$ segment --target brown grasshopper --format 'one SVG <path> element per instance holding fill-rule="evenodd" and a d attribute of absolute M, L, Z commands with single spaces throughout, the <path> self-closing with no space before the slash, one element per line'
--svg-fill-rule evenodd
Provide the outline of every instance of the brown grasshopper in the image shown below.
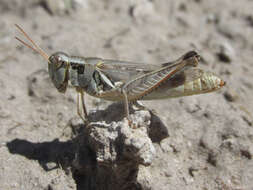
<path fill-rule="evenodd" d="M 163 99 L 175 97 L 186 96 L 211 92 L 219 89 L 225 85 L 225 82 L 211 72 L 207 72 L 197 68 L 200 57 L 195 51 L 191 51 L 185 54 L 178 59 L 174 61 L 156 65 L 145 64 L 141 64 L 123 61 L 102 59 L 102 58 L 69 56 L 65 53 L 59 52 L 54 53 L 50 56 L 41 49 L 24 31 L 20 26 L 15 25 L 22 34 L 30 41 L 32 45 L 29 44 L 16 37 L 16 39 L 26 46 L 43 56 L 48 63 L 49 75 L 54 85 L 60 93 L 65 93 L 69 83 L 76 88 L 77 94 L 77 114 L 86 122 L 88 117 L 84 101 L 84 92 L 95 97 L 113 101 L 124 101 L 125 106 L 126 116 L 129 121 L 129 102 L 137 103 L 137 100 L 148 100 Z M 84 115 L 83 117 L 80 111 L 79 101 L 80 97 Z"/>

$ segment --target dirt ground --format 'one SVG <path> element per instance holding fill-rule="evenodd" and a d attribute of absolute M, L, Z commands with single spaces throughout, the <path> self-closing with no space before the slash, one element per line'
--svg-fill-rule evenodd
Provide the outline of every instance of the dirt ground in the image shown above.
<path fill-rule="evenodd" d="M 57 161 L 49 157 L 47 152 L 56 152 L 60 154 L 61 149 L 71 149 L 71 141 L 74 135 L 71 126 L 75 122 L 82 124 L 76 113 L 76 94 L 74 89 L 70 87 L 65 94 L 61 94 L 55 89 L 48 76 L 46 62 L 41 57 L 22 45 L 14 39 L 15 35 L 22 37 L 13 25 L 17 22 L 49 54 L 58 51 L 62 51 L 68 54 L 89 57 L 98 57 L 144 63 L 156 64 L 173 60 L 190 50 L 196 50 L 202 57 L 199 67 L 214 72 L 226 81 L 227 85 L 220 91 L 208 94 L 164 100 L 142 102 L 148 107 L 155 110 L 168 129 L 169 137 L 164 139 L 159 143 L 154 143 L 156 155 L 151 165 L 145 168 L 151 174 L 150 189 L 163 190 L 193 189 L 210 190 L 253 190 L 253 163 L 252 159 L 253 149 L 253 63 L 252 59 L 253 45 L 253 2 L 249 0 L 236 1 L 230 0 L 214 0 L 210 1 L 198 0 L 138 0 L 134 1 L 114 0 L 97 1 L 91 0 L 40 1 L 8 0 L 0 0 L 0 7 L 0 190 L 58 190 L 83 189 L 79 184 L 80 180 L 65 168 L 61 168 Z M 112 103 L 86 96 L 87 107 L 91 113 L 105 108 Z"/>

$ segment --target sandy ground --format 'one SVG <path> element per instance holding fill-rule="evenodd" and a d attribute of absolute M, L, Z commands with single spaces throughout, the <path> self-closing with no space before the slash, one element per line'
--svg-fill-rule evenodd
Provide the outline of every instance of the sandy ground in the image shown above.
<path fill-rule="evenodd" d="M 47 74 L 47 65 L 41 57 L 14 40 L 15 35 L 21 36 L 14 27 L 15 23 L 21 25 L 44 50 L 50 54 L 57 51 L 63 51 L 71 55 L 108 58 L 155 64 L 173 60 L 190 50 L 196 50 L 202 57 L 201 68 L 215 73 L 227 82 L 227 86 L 218 92 L 202 95 L 157 101 L 143 102 L 148 108 L 154 109 L 166 125 L 169 132 L 169 137 L 160 142 L 155 144 L 157 154 L 151 165 L 146 169 L 152 174 L 152 179 L 149 183 L 152 189 L 162 190 L 195 189 L 207 190 L 215 189 L 238 190 L 253 190 L 253 164 L 252 160 L 253 148 L 253 95 L 253 64 L 252 60 L 253 42 L 253 2 L 248 0 L 239 1 L 225 0 L 206 1 L 202 0 L 173 0 L 169 1 L 153 0 L 126 1 L 122 0 L 108 0 L 102 1 L 86 0 L 58 2 L 43 1 L 1 0 L 0 5 L 0 164 L 0 190 L 44 190 L 81 189 L 78 178 L 57 165 L 57 161 L 46 156 L 48 151 L 60 153 L 62 148 L 72 148 L 68 145 L 74 135 L 71 129 L 71 123 L 74 119 L 81 123 L 76 114 L 76 95 L 74 89 L 69 88 L 66 94 L 60 94 L 53 86 Z M 86 101 L 90 113 L 104 108 L 111 103 L 87 96 Z"/>

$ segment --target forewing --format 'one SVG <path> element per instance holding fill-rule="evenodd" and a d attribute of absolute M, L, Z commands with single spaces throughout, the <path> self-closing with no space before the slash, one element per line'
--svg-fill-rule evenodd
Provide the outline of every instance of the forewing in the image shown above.
<path fill-rule="evenodd" d="M 161 64 L 149 64 L 137 63 L 121 61 L 113 60 L 100 60 L 99 64 L 96 64 L 96 68 L 103 73 L 114 82 L 116 82 L 120 81 L 124 83 L 126 83 L 134 79 L 144 75 L 148 73 L 154 72 L 162 68 L 172 69 L 174 68 L 181 63 L 185 61 L 187 62 L 191 62 L 199 59 L 199 55 L 194 51 L 190 51 L 185 54 L 175 61 L 165 63 Z"/>
<path fill-rule="evenodd" d="M 198 65 L 198 58 L 195 56 L 191 56 L 181 60 L 177 61 L 172 64 L 168 64 L 158 70 L 156 70 L 141 76 L 125 84 L 123 88 L 127 93 L 130 99 L 139 99 L 149 94 L 159 87 L 164 83 L 168 81 L 173 81 L 173 85 L 172 85 L 171 86 L 167 86 L 167 88 L 172 88 L 172 86 L 174 85 L 180 85 L 180 83 L 182 83 L 186 80 L 191 80 L 190 77 L 187 79 L 183 72 L 188 72 L 187 70 Z M 193 78 L 196 74 L 190 74 Z M 178 79 L 174 81 L 172 80 L 176 78 Z"/>
<path fill-rule="evenodd" d="M 162 66 L 160 65 L 155 65 L 139 63 L 126 62 L 122 61 L 110 60 L 102 60 L 102 62 L 101 63 L 96 65 L 96 67 L 99 71 L 103 73 L 108 77 L 114 82 L 116 82 L 120 81 L 124 83 L 131 80 L 132 79 L 142 75 L 146 73 L 148 73 L 158 69 Z"/>

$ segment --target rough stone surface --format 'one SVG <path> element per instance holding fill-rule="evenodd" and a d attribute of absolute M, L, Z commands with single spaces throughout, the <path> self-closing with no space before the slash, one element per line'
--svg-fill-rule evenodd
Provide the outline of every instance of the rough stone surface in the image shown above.
<path fill-rule="evenodd" d="M 74 170 L 75 175 L 82 176 L 81 186 L 90 189 L 135 189 L 141 187 L 149 180 L 150 176 L 146 175 L 142 175 L 143 169 L 140 169 L 141 165 L 146 167 L 150 166 L 155 156 L 155 149 L 148 135 L 147 129 L 151 120 L 151 116 L 148 111 L 137 111 L 132 115 L 132 118 L 138 117 L 140 119 L 135 119 L 135 128 L 130 128 L 126 119 L 117 122 L 113 122 L 108 124 L 104 122 L 92 122 L 84 129 L 76 139 L 76 145 L 79 147 L 73 162 L 72 170 Z"/>

